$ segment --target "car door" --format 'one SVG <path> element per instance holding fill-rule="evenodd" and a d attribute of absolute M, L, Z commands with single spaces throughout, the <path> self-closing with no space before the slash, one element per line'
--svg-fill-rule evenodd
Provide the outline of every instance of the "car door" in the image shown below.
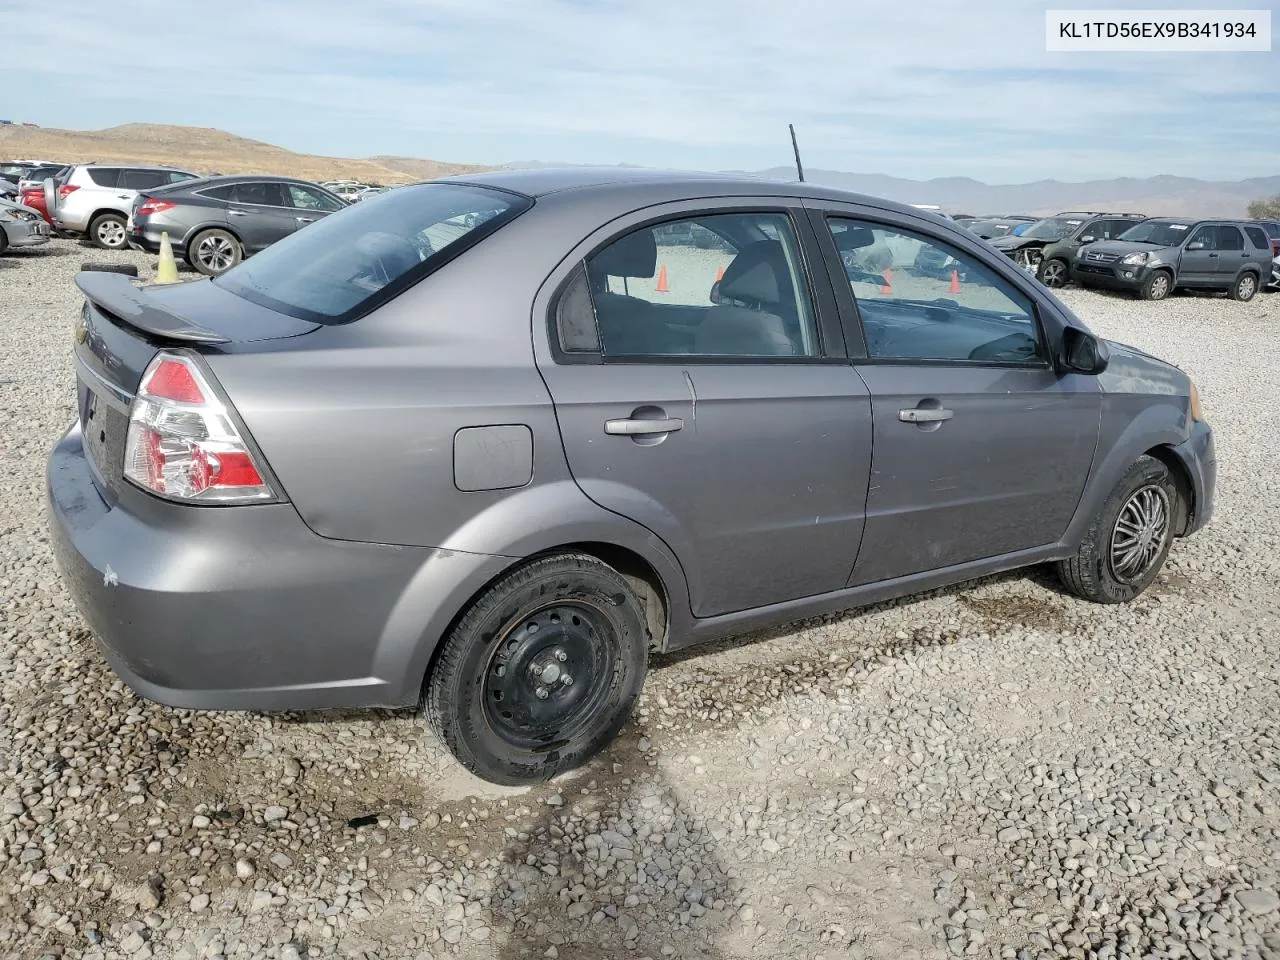
<path fill-rule="evenodd" d="M 555 359 L 539 363 L 556 407 L 568 463 L 577 484 L 595 503 L 644 525 L 670 548 L 683 566 L 694 616 L 706 617 L 833 591 L 844 586 L 861 538 L 871 450 L 870 400 L 865 386 L 847 363 L 829 284 L 813 284 L 814 239 L 796 201 L 734 199 L 650 208 L 617 221 L 588 237 L 561 269 L 577 264 L 555 301 L 552 333 Z"/>
<path fill-rule="evenodd" d="M 1219 265 L 1218 234 L 1216 226 L 1212 224 L 1201 224 L 1191 233 L 1183 247 L 1179 261 L 1177 284 L 1181 286 L 1210 286 L 1218 282 L 1217 274 Z"/>
<path fill-rule="evenodd" d="M 1250 261 L 1250 254 L 1246 244 L 1244 235 L 1238 227 L 1232 224 L 1217 224 L 1214 228 L 1218 256 L 1216 260 L 1215 275 L 1218 285 L 1227 286 L 1233 283 L 1240 270 Z"/>
<path fill-rule="evenodd" d="M 295 231 L 297 225 L 293 209 L 287 205 L 279 181 L 243 181 L 237 183 L 227 210 L 228 225 L 237 233 L 247 253 L 256 253 Z"/>
<path fill-rule="evenodd" d="M 1102 400 L 1096 378 L 1058 374 L 1051 364 L 1036 300 L 995 256 L 974 251 L 975 244 L 948 240 L 890 212 L 853 206 L 814 203 L 835 279 L 854 367 L 871 391 L 874 449 L 864 537 L 849 584 L 872 583 L 1053 544 L 1064 534 L 1084 489 L 1097 439 Z M 925 246 L 951 258 L 955 266 L 949 279 L 920 275 L 913 267 Z"/>
<path fill-rule="evenodd" d="M 287 183 L 283 185 L 285 201 L 294 212 L 295 229 L 300 228 L 342 208 L 341 202 L 318 189 L 306 184 Z"/>

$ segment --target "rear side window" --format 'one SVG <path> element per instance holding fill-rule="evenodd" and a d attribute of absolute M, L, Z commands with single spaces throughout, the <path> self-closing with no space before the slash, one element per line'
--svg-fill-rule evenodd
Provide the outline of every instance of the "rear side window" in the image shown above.
<path fill-rule="evenodd" d="M 1280 222 L 1272 221 L 1262 222 L 1261 226 L 1270 238 L 1280 239 Z"/>
<path fill-rule="evenodd" d="M 228 184 L 197 191 L 202 196 L 222 201 L 229 201 L 233 199 L 235 192 L 236 184 Z"/>
<path fill-rule="evenodd" d="M 1217 245 L 1215 249 L 1222 251 L 1244 250 L 1244 241 L 1240 230 L 1234 226 L 1226 225 L 1220 225 L 1215 228 L 1217 239 Z"/>
<path fill-rule="evenodd" d="M 1255 227 L 1249 226 L 1244 228 L 1246 233 L 1254 247 L 1266 250 L 1270 250 L 1270 244 L 1267 236 L 1264 230 L 1260 227 Z"/>
<path fill-rule="evenodd" d="M 196 179 L 195 175 L 189 173 L 174 171 L 167 172 L 167 183 L 177 183 L 187 181 L 192 179 Z"/>
<path fill-rule="evenodd" d="M 121 171 L 120 188 L 138 190 L 153 188 L 170 182 L 166 172 L 154 170 L 137 170 L 125 169 Z"/>
<path fill-rule="evenodd" d="M 436 183 L 404 187 L 373 197 L 321 219 L 267 248 L 213 281 L 234 294 L 274 310 L 317 323 L 344 323 L 399 294 L 527 209 L 533 201 L 521 195 L 478 186 Z"/>
<path fill-rule="evenodd" d="M 120 176 L 122 172 L 119 168 L 104 168 L 93 167 L 86 168 L 90 178 L 94 184 L 101 187 L 116 188 L 120 186 Z"/>
<path fill-rule="evenodd" d="M 238 203 L 281 207 L 286 206 L 279 183 L 273 182 L 244 182 L 234 185 L 233 200 Z"/>

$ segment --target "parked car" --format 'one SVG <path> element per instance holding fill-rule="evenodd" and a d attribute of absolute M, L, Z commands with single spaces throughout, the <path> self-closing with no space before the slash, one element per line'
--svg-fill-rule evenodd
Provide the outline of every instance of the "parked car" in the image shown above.
<path fill-rule="evenodd" d="M 1171 364 L 1097 337 L 1049 291 L 973 235 L 911 207 L 815 186 L 625 170 L 499 171 L 403 187 L 340 211 L 211 280 L 140 289 L 120 275 L 82 272 L 76 281 L 87 299 L 74 341 L 79 417 L 51 451 L 47 473 L 51 542 L 66 584 L 118 674 L 143 696 L 190 709 L 280 709 L 418 704 L 464 766 L 495 783 L 535 782 L 582 763 L 614 737 L 638 698 L 649 654 L 1029 565 L 1054 561 L 1069 590 L 1101 604 L 1133 600 L 1155 580 L 1174 539 L 1199 530 L 1213 513 L 1214 440 L 1189 377 Z M 659 242 L 658 228 L 685 221 L 714 232 L 733 253 L 719 256 Z M 909 273 L 923 245 L 965 264 L 961 285 Z M 895 256 L 891 278 L 861 273 L 856 253 L 879 246 Z M 823 269 L 851 253 L 844 280 Z"/>
<path fill-rule="evenodd" d="M 46 243 L 49 239 L 49 228 L 38 212 L 22 205 L 5 200 L 0 200 L 0 255 L 9 249 L 22 248 Z"/>
<path fill-rule="evenodd" d="M 351 203 L 356 202 L 361 199 L 361 194 L 366 190 L 371 188 L 366 185 L 354 182 L 350 183 L 341 183 L 330 188 L 330 191 L 347 203 Z"/>
<path fill-rule="evenodd" d="M 1265 288 L 1273 291 L 1280 290 L 1280 256 L 1276 256 L 1272 262 L 1272 268 L 1270 278 Z"/>
<path fill-rule="evenodd" d="M 1044 246 L 1063 239 L 1080 227 L 1084 222 L 1099 214 L 1096 212 L 1065 212 L 1033 222 L 1019 233 L 1013 233 L 990 241 L 993 245 L 1026 271 L 1034 273 L 1038 268 Z"/>
<path fill-rule="evenodd" d="M 65 178 L 45 180 L 45 203 L 55 228 L 73 237 L 86 236 L 96 245 L 105 249 L 121 249 L 127 245 L 127 221 L 132 203 L 138 191 L 197 178 L 197 174 L 162 166 L 79 164 L 71 167 Z"/>
<path fill-rule="evenodd" d="M 142 191 L 135 198 L 128 222 L 129 244 L 154 253 L 159 250 L 162 233 L 168 232 L 176 257 L 184 258 L 195 270 L 214 277 L 308 224 L 346 206 L 336 195 L 311 182 L 290 178 L 255 175 L 234 175 L 199 179 Z"/>
<path fill-rule="evenodd" d="M 1155 218 L 1136 224 L 1114 240 L 1098 242 L 1079 248 L 1072 263 L 1071 278 L 1083 285 L 1129 290 L 1148 300 L 1162 300 L 1177 288 L 1223 290 L 1236 300 L 1250 300 L 1270 274 L 1272 258 L 1269 239 L 1261 227 L 1249 221 L 1211 220 L 1197 221 Z"/>
<path fill-rule="evenodd" d="M 0 177 L 0 199 L 11 200 L 15 200 L 20 196 L 20 191 L 17 183 L 6 178 Z"/>
<path fill-rule="evenodd" d="M 1259 226 L 1265 231 L 1269 239 L 1273 256 L 1280 256 L 1280 221 L 1261 219 L 1256 221 Z"/>
<path fill-rule="evenodd" d="M 45 197 L 44 181 L 51 178 L 59 185 L 71 171 L 70 165 L 47 165 L 31 169 L 19 183 L 19 202 L 37 211 L 46 222 L 52 225 L 52 219 L 48 212 Z"/>
<path fill-rule="evenodd" d="M 1036 276 L 1042 283 L 1051 288 L 1063 286 L 1071 280 L 1070 270 L 1071 264 L 1081 246 L 1098 241 L 1113 239 L 1145 219 L 1144 215 L 1136 213 L 1116 213 L 1093 216 L 1086 220 L 1061 239 L 1044 245 L 1040 250 L 1040 258 L 1036 270 Z"/>

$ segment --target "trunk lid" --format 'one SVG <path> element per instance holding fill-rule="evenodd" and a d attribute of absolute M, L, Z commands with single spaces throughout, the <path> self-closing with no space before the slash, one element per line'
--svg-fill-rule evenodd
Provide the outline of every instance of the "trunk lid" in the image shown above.
<path fill-rule="evenodd" d="M 123 480 L 123 462 L 130 406 L 145 369 L 160 349 L 182 347 L 202 351 L 229 351 L 252 348 L 253 343 L 303 335 L 317 329 L 319 325 L 271 311 L 225 291 L 205 280 L 139 289 L 126 275 L 85 271 L 75 281 L 87 298 L 75 336 L 74 358 L 77 384 L 77 411 L 85 445 L 104 493 L 112 502 Z"/>

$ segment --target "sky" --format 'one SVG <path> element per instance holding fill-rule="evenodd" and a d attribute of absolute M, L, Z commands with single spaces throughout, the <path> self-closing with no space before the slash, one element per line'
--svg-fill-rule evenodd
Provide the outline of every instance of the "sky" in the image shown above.
<path fill-rule="evenodd" d="M 795 122 L 805 167 L 919 178 L 966 176 L 992 183 L 1168 174 L 1223 180 L 1280 174 L 1280 53 L 1046 53 L 1044 10 L 1073 8 L 1061 0 L 931 0 L 927 4 L 862 0 L 349 0 L 221 0 L 208 8 L 153 0 L 0 0 L 0 117 L 55 127 L 91 130 L 133 121 L 214 127 L 300 151 L 354 157 L 388 154 L 490 164 L 523 161 L 634 164 L 692 169 L 753 170 L 792 163 L 786 123 Z M 1151 4 L 1130 0 L 1123 8 L 1269 8 L 1280 32 L 1280 0 Z"/>

